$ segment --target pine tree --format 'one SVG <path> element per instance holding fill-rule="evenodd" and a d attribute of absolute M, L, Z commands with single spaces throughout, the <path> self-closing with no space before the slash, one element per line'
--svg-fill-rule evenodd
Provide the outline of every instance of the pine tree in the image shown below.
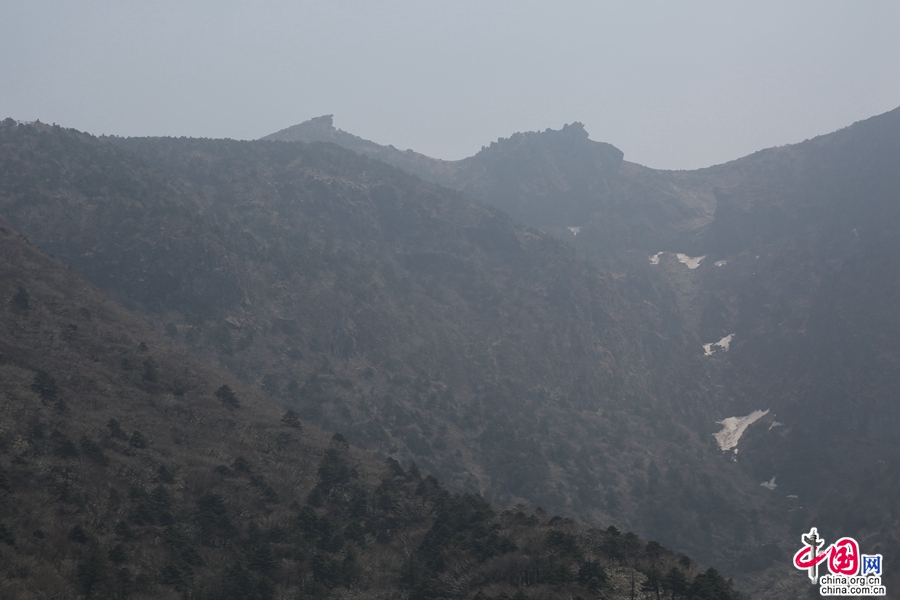
<path fill-rule="evenodd" d="M 232 389 L 226 383 L 215 391 L 214 395 L 221 400 L 224 405 L 230 408 L 236 408 L 240 407 L 240 403 Z"/>

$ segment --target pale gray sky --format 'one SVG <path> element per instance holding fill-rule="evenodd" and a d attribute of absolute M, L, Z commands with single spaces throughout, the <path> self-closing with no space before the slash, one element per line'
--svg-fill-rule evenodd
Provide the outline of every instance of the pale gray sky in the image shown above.
<path fill-rule="evenodd" d="M 334 113 L 335 126 L 374 141 L 451 160 L 471 155 L 496 138 L 581 120 L 593 139 L 614 144 L 625 152 L 626 159 L 659 168 L 696 168 L 734 159 L 765 147 L 798 142 L 900 106 L 900 1 L 679 1 L 566 2 L 427 0 L 244 2 L 223 0 L 122 2 L 90 0 L 58 2 L 7 0 L 0 12 L 0 118 L 52 122 L 98 134 L 256 138 L 316 116 Z"/>

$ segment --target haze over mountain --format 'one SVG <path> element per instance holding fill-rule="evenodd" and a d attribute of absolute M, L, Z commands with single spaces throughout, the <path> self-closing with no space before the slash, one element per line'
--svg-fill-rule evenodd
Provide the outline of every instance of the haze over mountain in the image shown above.
<path fill-rule="evenodd" d="M 643 465 L 651 433 L 622 438 L 631 421 L 642 430 L 651 425 L 629 413 L 653 414 L 669 445 L 692 437 L 671 415 L 681 414 L 699 428 L 712 426 L 706 410 L 653 390 L 685 387 L 684 397 L 703 384 L 666 371 L 631 367 L 663 352 L 684 370 L 690 365 L 688 345 L 658 307 L 631 309 L 619 286 L 552 238 L 515 227 L 507 216 L 335 147 L 187 140 L 119 140 L 142 159 L 108 144 L 58 129 L 17 143 L 16 184 L 38 183 L 7 195 L 10 219 L 41 239 L 34 240 L 148 314 L 183 347 L 254 382 L 319 424 L 338 429 L 359 445 L 415 460 L 453 484 L 504 503 L 524 499 L 546 508 L 606 521 L 613 509 L 621 526 L 631 522 L 634 506 L 624 502 L 637 457 Z M 56 173 L 53 179 L 22 177 L 29 165 Z M 117 177 L 83 181 L 80 174 L 105 171 Z M 53 165 L 53 156 L 70 143 L 77 151 L 58 154 L 69 166 Z M 703 449 L 708 442 L 695 432 L 693 442 Z M 607 471 L 602 493 L 596 479 Z M 114 223 L 119 236 L 105 234 Z"/>
<path fill-rule="evenodd" d="M 591 141 L 580 124 L 501 139 L 467 160 L 446 162 L 378 145 L 334 129 L 329 116 L 274 134 L 280 139 L 321 139 L 331 144 L 143 138 L 98 138 L 57 127 L 4 124 L 0 136 L 0 215 L 147 319 L 177 347 L 265 391 L 274 400 L 383 458 L 412 459 L 456 490 L 478 492 L 501 505 L 522 501 L 592 523 L 630 528 L 705 561 L 715 561 L 764 597 L 780 597 L 776 582 L 805 583 L 789 563 L 800 533 L 815 525 L 830 536 L 854 535 L 867 553 L 882 552 L 889 561 L 897 538 L 897 428 L 897 318 L 899 111 L 894 111 L 827 136 L 695 172 L 662 172 L 628 163 L 614 146 Z M 722 452 L 712 435 L 726 417 L 745 415 L 770 410 L 745 430 L 734 449 Z M 413 176 L 335 145 L 406 168 Z"/>
<path fill-rule="evenodd" d="M 608 147 L 591 141 L 577 124 L 559 131 L 519 134 L 491 145 L 474 157 L 448 164 L 414 172 L 421 176 L 450 185 L 480 200 L 500 206 L 525 223 L 553 233 L 608 267 L 638 269 L 674 298 L 685 329 L 706 346 L 721 417 L 767 408 L 775 425 L 764 433 L 752 427 L 742 443 L 739 465 L 764 483 L 777 476 L 778 493 L 798 497 L 805 510 L 818 505 L 833 525 L 861 536 L 861 531 L 877 532 L 880 544 L 897 541 L 897 515 L 890 500 L 898 491 L 898 404 L 892 400 L 898 385 L 897 307 L 900 261 L 897 232 L 900 216 L 900 108 L 829 135 L 791 146 L 762 151 L 735 162 L 691 172 L 656 171 L 603 156 Z M 314 139 L 317 130 L 300 126 L 282 132 L 305 132 L 306 139 Z M 392 153 L 381 157 L 402 166 Z"/>
<path fill-rule="evenodd" d="M 623 160 L 623 153 L 611 144 L 593 141 L 580 123 L 568 124 L 558 131 L 519 133 L 492 143 L 474 156 L 457 161 L 445 161 L 364 140 L 334 127 L 332 115 L 326 115 L 260 138 L 275 141 L 332 142 L 366 156 L 387 162 L 427 180 L 462 192 L 469 197 L 496 206 L 522 222 L 567 238 L 572 237 L 568 227 L 577 228 L 582 245 L 587 240 L 607 252 L 623 252 L 635 247 L 674 243 L 709 222 L 715 209 L 711 178 L 692 172 L 669 172 L 653 170 Z"/>
<path fill-rule="evenodd" d="M 198 598 L 243 600 L 282 597 L 315 598 L 405 594 L 411 598 L 491 596 L 526 588 L 533 594 L 575 594 L 625 598 L 636 585 L 651 592 L 661 587 L 706 598 L 737 598 L 730 583 L 713 569 L 700 572 L 689 558 L 613 528 L 602 531 L 520 506 L 499 512 L 478 496 L 449 493 L 436 479 L 390 459 L 383 464 L 349 447 L 343 437 L 300 422 L 295 412 L 279 410 L 264 394 L 168 348 L 167 340 L 71 270 L 28 243 L 24 236 L 0 223 L 0 316 L 0 405 L 8 418 L 0 422 L 0 594 L 5 598 Z"/>
<path fill-rule="evenodd" d="M 813 0 L 735 2 L 712 5 L 695 0 L 673 4 L 497 1 L 486 3 L 469 0 L 434 5 L 394 0 L 376 3 L 224 3 L 205 0 L 156 6 L 88 0 L 74 5 L 8 4 L 0 37 L 0 54 L 14 58 L 0 63 L 0 114 L 28 121 L 54 122 L 98 134 L 252 139 L 315 115 L 337 113 L 341 127 L 363 137 L 450 160 L 470 156 L 490 140 L 579 120 L 597 139 L 617 144 L 631 161 L 657 168 L 696 168 L 731 160 L 765 147 L 797 142 L 885 111 L 900 103 L 899 38 L 900 4 L 888 0 L 823 5 Z"/>

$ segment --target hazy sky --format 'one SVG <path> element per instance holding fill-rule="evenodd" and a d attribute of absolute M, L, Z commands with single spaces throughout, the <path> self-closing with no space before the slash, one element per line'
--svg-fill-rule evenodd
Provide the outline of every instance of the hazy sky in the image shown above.
<path fill-rule="evenodd" d="M 593 139 L 612 143 L 624 151 L 626 159 L 659 168 L 695 168 L 727 161 L 766 147 L 801 141 L 900 106 L 900 1 L 714 1 L 531 2 L 409 1 L 234 2 L 226 0 L 48 2 L 5 0 L 0 18 L 0 118 L 53 122 L 98 134 L 256 138 L 322 114 L 335 114 L 335 126 L 374 141 L 447 159 L 467 157 L 497 138 L 581 120 Z"/>

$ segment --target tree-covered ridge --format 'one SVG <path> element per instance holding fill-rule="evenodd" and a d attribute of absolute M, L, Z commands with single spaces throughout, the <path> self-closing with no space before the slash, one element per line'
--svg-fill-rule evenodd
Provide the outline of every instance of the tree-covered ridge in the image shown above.
<path fill-rule="evenodd" d="M 105 295 L 3 225 L 0 234 L 0 410 L 13 418 L 0 420 L 0 594 L 12 598 L 351 598 L 372 597 L 447 598 L 628 597 L 632 584 L 652 590 L 674 583 L 682 597 L 711 577 L 720 587 L 729 585 L 712 571 L 697 575 L 694 563 L 630 534 L 595 530 L 521 506 L 500 512 L 478 495 L 450 493 L 434 478 L 390 459 L 379 463 L 352 449 L 341 434 L 328 434 L 277 407 L 240 382 L 175 353 L 138 318 L 106 299 Z"/>
<path fill-rule="evenodd" d="M 633 533 L 622 534 L 613 527 L 603 531 L 577 525 L 573 521 L 518 506 L 498 513 L 478 495 L 448 493 L 433 476 L 422 477 L 414 466 L 405 471 L 394 459 L 388 459 L 386 475 L 370 495 L 354 482 L 356 474 L 342 456 L 343 440 L 336 435 L 318 470 L 319 481 L 296 520 L 308 541 L 314 541 L 316 548 L 338 554 L 313 559 L 313 584 L 307 592 L 312 594 L 323 588 L 381 586 L 406 590 L 410 599 L 454 598 L 623 597 L 632 593 L 632 584 L 645 593 L 672 593 L 681 598 L 738 598 L 731 585 L 713 569 L 694 575 L 695 566 L 689 558 L 675 555 L 655 542 L 642 543 Z M 374 550 L 386 561 L 389 555 L 399 579 L 375 583 L 375 574 L 361 567 Z M 349 547 L 341 553 L 342 544 Z"/>
<path fill-rule="evenodd" d="M 730 350 L 705 358 L 719 418 L 769 408 L 775 422 L 747 431 L 735 460 L 743 474 L 758 482 L 779 481 L 770 495 L 781 502 L 780 542 L 758 546 L 739 566 L 754 569 L 768 561 L 782 562 L 796 542 L 784 532 L 814 525 L 863 537 L 875 552 L 890 552 L 900 539 L 895 499 L 899 493 L 900 405 L 893 400 L 900 385 L 900 338 L 890 333 L 900 330 L 897 307 L 900 302 L 900 244 L 896 235 L 900 222 L 900 108 L 801 143 L 763 150 L 729 163 L 691 172 L 658 171 L 623 162 L 616 166 L 596 160 L 596 150 L 578 128 L 513 135 L 454 165 L 453 188 L 505 210 L 529 226 L 555 233 L 578 249 L 619 271 L 644 273 L 649 278 L 632 298 L 642 302 L 648 289 L 679 313 L 681 328 L 699 344 L 734 337 Z M 329 134 L 330 122 L 303 128 L 307 140 Z M 676 260 L 676 252 L 696 258 L 695 270 Z M 346 134 L 327 138 L 348 147 Z"/>
<path fill-rule="evenodd" d="M 632 528 L 709 562 L 739 564 L 741 554 L 764 542 L 771 525 L 758 484 L 740 481 L 708 440 L 710 398 L 705 371 L 665 297 L 632 272 L 609 272 L 578 257 L 567 245 L 517 223 L 499 211 L 332 145 L 178 139 L 98 139 L 68 130 L 7 124 L 0 144 L 5 168 L 0 209 L 35 240 L 147 317 L 177 348 L 227 369 L 308 421 L 342 433 L 356 446 L 418 464 L 457 491 L 479 492 L 500 505 L 526 502 L 566 516 Z M 99 174 L 95 187 L 80 184 L 80 172 Z"/>

